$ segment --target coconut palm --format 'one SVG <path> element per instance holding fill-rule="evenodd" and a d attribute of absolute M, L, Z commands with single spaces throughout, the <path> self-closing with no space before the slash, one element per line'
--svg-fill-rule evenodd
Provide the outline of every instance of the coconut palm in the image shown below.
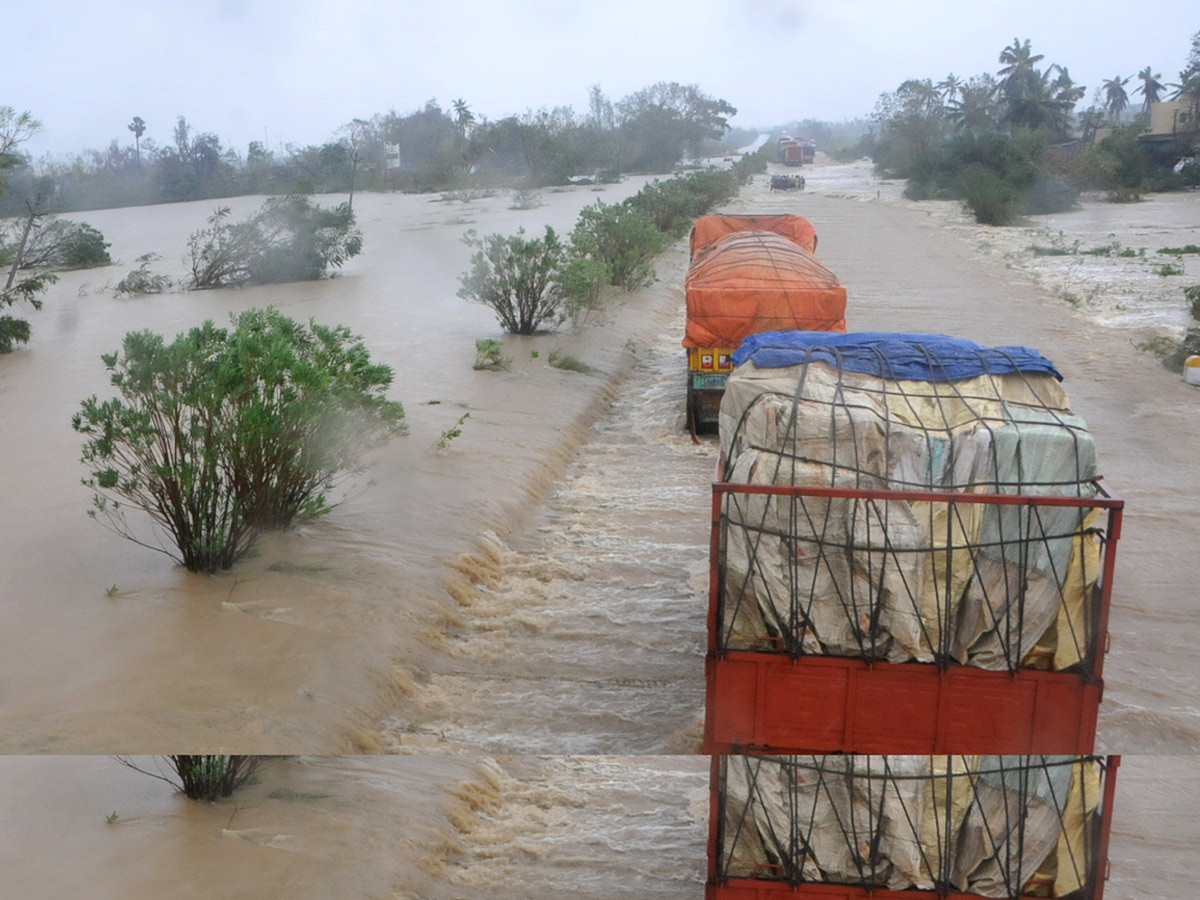
<path fill-rule="evenodd" d="M 455 114 L 456 122 L 465 134 L 469 130 L 470 126 L 475 123 L 475 118 L 473 114 L 469 109 L 465 100 L 460 98 L 453 101 L 452 104 Z"/>
<path fill-rule="evenodd" d="M 1121 115 L 1128 105 L 1128 96 L 1123 86 L 1131 80 L 1130 76 L 1123 78 L 1119 75 L 1112 79 L 1105 80 L 1101 86 L 1105 97 L 1105 108 L 1116 122 L 1120 121 Z"/>
<path fill-rule="evenodd" d="M 1160 100 L 1160 95 L 1168 86 L 1158 80 L 1161 76 L 1161 72 L 1152 74 L 1152 67 L 1148 66 L 1136 75 L 1142 83 L 1141 87 L 1136 89 L 1135 93 L 1142 92 L 1144 99 L 1143 112 L 1149 111 L 1150 105 Z"/>
<path fill-rule="evenodd" d="M 971 79 L 961 87 L 959 100 L 947 102 L 948 117 L 958 128 L 978 132 L 990 131 L 997 128 L 1003 113 L 997 101 L 998 87 L 992 75 L 985 73 Z"/>
<path fill-rule="evenodd" d="M 1071 110 L 1076 103 L 1086 95 L 1086 86 L 1076 84 L 1070 76 L 1067 68 L 1056 64 L 1050 67 L 1059 73 L 1052 84 L 1055 94 L 1055 99 L 1064 104 L 1070 104 Z"/>
<path fill-rule="evenodd" d="M 135 138 L 136 155 L 138 171 L 140 172 L 141 168 L 140 151 L 140 137 L 144 134 L 146 127 L 144 120 L 141 117 L 135 116 L 127 127 L 134 134 Z"/>
<path fill-rule="evenodd" d="M 951 72 L 946 78 L 935 86 L 940 93 L 944 103 L 948 106 L 953 106 L 956 102 L 965 86 L 964 82 Z"/>
<path fill-rule="evenodd" d="M 999 61 L 1005 65 L 996 73 L 1001 77 L 998 86 L 1000 98 L 1005 107 L 1004 119 L 1011 127 L 1051 128 L 1062 131 L 1064 124 L 1059 102 L 1055 101 L 1055 92 L 1051 83 L 1052 66 L 1043 71 L 1035 65 L 1045 57 L 1040 54 L 1033 54 L 1029 40 L 1021 41 L 1015 37 L 1013 43 L 1000 53 Z"/>
<path fill-rule="evenodd" d="M 1043 59 L 1044 55 L 1032 55 L 1031 41 L 1027 39 L 1022 43 L 1019 39 L 1014 38 L 1013 44 L 1004 48 L 999 55 L 999 61 L 1005 65 L 997 73 L 1002 79 L 1001 86 L 1015 79 L 1019 80 L 1026 73 L 1034 71 L 1035 65 Z"/>

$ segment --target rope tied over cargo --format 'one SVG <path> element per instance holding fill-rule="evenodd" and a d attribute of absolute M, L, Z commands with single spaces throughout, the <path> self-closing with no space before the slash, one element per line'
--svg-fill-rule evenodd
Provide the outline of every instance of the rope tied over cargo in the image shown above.
<path fill-rule="evenodd" d="M 814 654 L 1016 670 L 1025 666 L 1086 669 L 1094 662 L 1101 545 L 1095 452 L 1085 424 L 1069 410 L 1054 365 L 1027 348 L 985 348 L 939 336 L 848 335 L 788 332 L 754 336 L 737 351 L 722 408 L 722 544 L 725 554 L 719 616 L 719 650 L 774 647 L 793 658 Z M 762 354 L 788 365 L 761 369 Z M 781 350 L 777 335 L 803 337 Z"/>
<path fill-rule="evenodd" d="M 1098 757 L 847 756 L 723 757 L 719 765 L 719 851 L 716 864 L 719 877 L 769 878 L 790 884 L 825 883 L 894 890 L 924 889 L 942 896 L 963 892 L 1014 900 L 1033 891 L 1055 897 L 1086 896 L 1097 880 L 1102 787 L 1107 763 Z"/>

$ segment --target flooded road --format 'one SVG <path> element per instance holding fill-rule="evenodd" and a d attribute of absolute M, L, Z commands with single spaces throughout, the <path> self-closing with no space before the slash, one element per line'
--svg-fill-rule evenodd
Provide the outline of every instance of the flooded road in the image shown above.
<path fill-rule="evenodd" d="M 659 336 L 638 352 L 629 375 L 548 499 L 545 516 L 512 541 L 491 540 L 461 565 L 463 607 L 442 654 L 416 675 L 413 690 L 381 724 L 384 747 L 408 750 L 473 746 L 492 752 L 695 753 L 702 723 L 704 627 L 709 491 L 717 450 L 712 438 L 694 446 L 683 430 L 684 392 L 680 305 L 658 284 L 645 292 L 650 300 L 670 301 Z M 1190 448 L 1200 446 L 1200 412 L 1195 391 L 1131 345 L 1137 335 L 1093 322 L 1085 313 L 1049 297 L 1003 259 L 963 242 L 964 228 L 950 235 L 918 205 L 854 201 L 821 192 L 821 167 L 809 173 L 811 190 L 799 196 L 767 191 L 761 182 L 744 190 L 733 211 L 801 212 L 818 224 L 819 254 L 847 285 L 849 330 L 947 332 L 985 344 L 1024 344 L 1038 348 L 1062 370 L 1073 407 L 1095 433 L 1103 477 L 1128 503 L 1119 550 L 1098 748 L 1106 752 L 1189 753 L 1200 745 L 1200 671 L 1192 654 L 1200 635 L 1189 604 L 1200 569 L 1193 549 L 1200 540 L 1200 527 L 1189 511 L 1200 485 Z M 677 247 L 661 266 L 681 283 L 683 262 Z"/>
<path fill-rule="evenodd" d="M 715 442 L 694 443 L 684 428 L 681 373 L 681 310 L 676 297 L 667 297 L 674 310 L 661 317 L 654 340 L 636 348 L 628 376 L 616 387 L 605 414 L 591 429 L 536 519 L 509 543 L 487 535 L 479 552 L 464 557 L 457 565 L 461 625 L 451 629 L 444 651 L 420 676 L 411 698 L 383 723 L 387 745 L 404 751 L 473 747 L 500 753 L 698 753 L 703 721 L 709 487 L 716 462 Z M 658 267 L 682 279 L 683 252 L 677 247 Z M 664 291 L 677 295 L 678 287 L 655 286 L 643 293 L 658 304 Z"/>

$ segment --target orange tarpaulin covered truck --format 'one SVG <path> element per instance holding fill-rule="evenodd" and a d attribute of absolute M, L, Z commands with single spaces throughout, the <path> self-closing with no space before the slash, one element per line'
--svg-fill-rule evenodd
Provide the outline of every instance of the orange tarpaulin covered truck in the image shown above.
<path fill-rule="evenodd" d="M 776 330 L 845 331 L 846 291 L 834 274 L 813 255 L 818 241 L 811 222 L 796 215 L 733 216 L 717 215 L 697 219 L 691 233 L 691 264 L 685 279 L 687 319 L 683 345 L 688 351 L 688 423 L 693 433 L 714 431 L 726 377 L 733 367 L 729 358 L 747 335 Z"/>

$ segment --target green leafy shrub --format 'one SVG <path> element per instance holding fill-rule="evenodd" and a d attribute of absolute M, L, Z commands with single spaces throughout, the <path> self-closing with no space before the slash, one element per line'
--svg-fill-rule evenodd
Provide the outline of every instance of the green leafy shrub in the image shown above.
<path fill-rule="evenodd" d="M 138 266 L 121 279 L 114 288 L 114 296 L 132 296 L 163 293 L 171 289 L 173 282 L 168 275 L 151 273 L 149 269 L 149 265 L 160 258 L 158 254 L 148 253 L 138 257 Z"/>
<path fill-rule="evenodd" d="M 43 304 L 39 296 L 59 279 L 51 272 L 40 272 L 14 281 L 10 289 L 0 290 L 0 310 L 21 302 L 27 302 L 36 310 L 40 310 Z M 31 326 L 27 320 L 8 315 L 0 315 L 0 354 L 11 352 L 17 343 L 28 343 L 32 333 Z"/>
<path fill-rule="evenodd" d="M 477 370 L 493 368 L 508 370 L 512 362 L 511 357 L 503 356 L 503 345 L 501 341 L 494 339 L 483 338 L 475 340 L 476 358 L 473 368 Z"/>
<path fill-rule="evenodd" d="M 1020 204 L 1020 195 L 1017 189 L 990 169 L 977 163 L 966 168 L 961 175 L 960 184 L 965 204 L 980 224 L 1003 225 L 1011 224 L 1019 216 Z"/>
<path fill-rule="evenodd" d="M 559 273 L 559 281 L 565 297 L 567 314 L 576 319 L 601 308 L 604 287 L 612 283 L 612 274 L 610 266 L 605 261 L 571 254 L 564 262 Z"/>
<path fill-rule="evenodd" d="M 102 233 L 87 223 L 77 223 L 69 220 L 53 218 L 38 227 L 31 229 L 22 255 L 21 268 L 41 268 L 74 269 L 109 265 L 112 261 L 108 251 L 110 243 L 105 241 Z"/>
<path fill-rule="evenodd" d="M 768 162 L 772 155 L 771 143 L 769 142 L 756 152 L 744 155 L 733 164 L 732 171 L 739 185 L 744 185 L 755 175 L 767 172 Z"/>
<path fill-rule="evenodd" d="M 62 222 L 58 220 L 53 225 L 64 225 L 60 244 L 61 264 L 64 268 L 80 268 L 110 265 L 112 260 L 108 252 L 110 243 L 105 241 L 102 233 L 87 223 Z"/>
<path fill-rule="evenodd" d="M 565 257 L 565 248 L 552 228 L 546 225 L 544 238 L 524 238 L 524 228 L 511 236 L 492 234 L 479 239 L 474 231 L 468 231 L 463 241 L 475 249 L 468 271 L 460 274 L 459 297 L 488 306 L 493 310 L 501 327 L 508 333 L 529 335 L 546 326 L 561 323 L 564 313 L 563 294 L 557 280 L 557 273 Z"/>
<path fill-rule="evenodd" d="M 738 187 L 737 177 L 730 169 L 705 169 L 663 181 L 655 180 L 644 186 L 637 194 L 626 200 L 624 204 L 645 212 L 660 232 L 675 237 L 685 235 L 695 219 L 709 212 L 719 204 L 736 195 Z"/>
<path fill-rule="evenodd" d="M 599 202 L 580 211 L 570 238 L 571 254 L 606 266 L 609 273 L 609 283 L 631 291 L 648 283 L 655 277 L 650 263 L 665 247 L 667 238 L 645 211 L 627 203 L 609 205 Z"/>
<path fill-rule="evenodd" d="M 592 367 L 571 354 L 555 349 L 548 354 L 547 361 L 551 366 L 562 370 L 584 374 L 588 374 L 594 371 Z"/>
<path fill-rule="evenodd" d="M 118 534 L 177 558 L 188 570 L 206 572 L 227 568 L 249 551 L 263 530 L 286 527 L 329 510 L 325 495 L 339 475 L 354 469 L 366 452 L 403 431 L 403 406 L 382 396 L 393 376 L 390 367 L 371 363 L 364 345 L 343 326 L 300 325 L 272 309 L 253 309 L 233 316 L 233 330 L 215 327 L 210 320 L 170 342 L 148 331 L 127 333 L 121 352 L 101 357 L 120 396 L 102 401 L 94 396 L 83 402 L 71 425 L 86 438 L 81 459 L 91 471 L 83 483 L 94 491 L 91 516 L 103 519 Z M 144 513 L 169 535 L 176 551 L 138 539 L 125 517 L 126 505 Z"/>
<path fill-rule="evenodd" d="M 470 412 L 465 412 L 451 427 L 441 432 L 436 446 L 438 450 L 444 450 L 448 448 L 451 442 L 462 435 L 464 423 L 470 418 Z"/>
<path fill-rule="evenodd" d="M 361 251 L 362 239 L 351 208 L 344 203 L 330 209 L 313 206 L 305 197 L 289 196 L 270 199 L 244 222 L 231 222 L 229 207 L 218 208 L 208 220 L 208 226 L 192 235 L 188 244 L 192 262 L 191 287 L 197 289 L 315 280 L 325 277 L 329 269 L 339 267 Z"/>

